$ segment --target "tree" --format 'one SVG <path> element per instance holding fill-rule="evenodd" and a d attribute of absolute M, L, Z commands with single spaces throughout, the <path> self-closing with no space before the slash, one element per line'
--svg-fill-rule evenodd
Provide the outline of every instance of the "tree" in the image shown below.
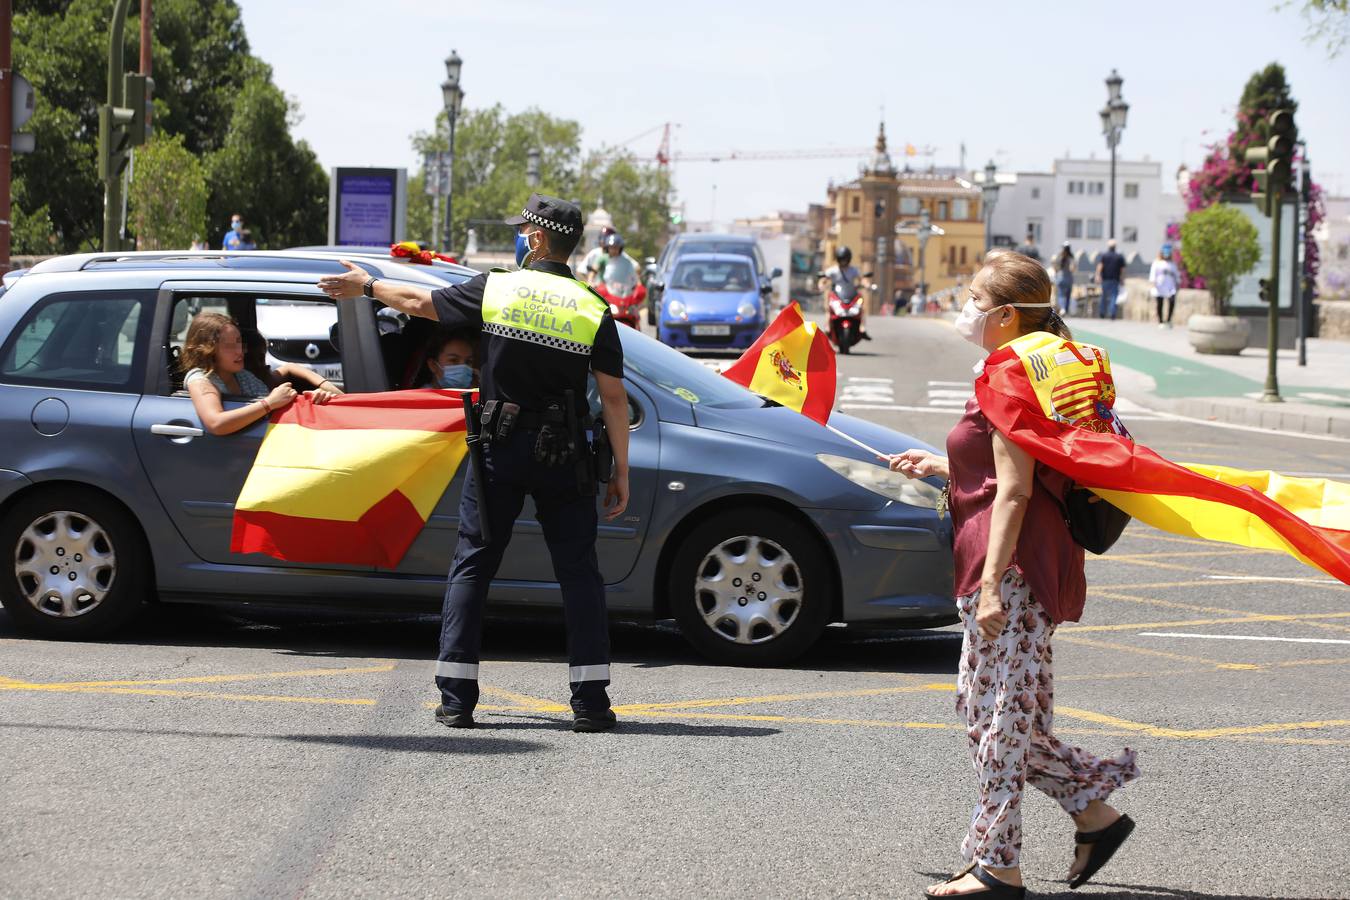
<path fill-rule="evenodd" d="M 1336 58 L 1350 41 L 1350 0 L 1305 0 L 1301 7 L 1301 13 L 1306 23 L 1305 41 L 1309 43 L 1324 43 L 1329 58 Z M 1291 1 L 1281 5 L 1285 8 L 1294 5 Z"/>
<path fill-rule="evenodd" d="M 1181 227 L 1181 254 L 1188 271 L 1203 279 L 1215 301 L 1219 315 L 1227 315 L 1227 305 L 1237 278 L 1251 270 L 1261 257 L 1257 229 L 1241 211 L 1229 205 L 1219 203 L 1189 213 Z"/>
<path fill-rule="evenodd" d="M 206 158 L 211 191 L 208 206 L 209 222 L 223 229 L 231 214 L 240 212 L 259 247 L 279 248 L 324 242 L 327 230 L 328 178 L 306 141 L 293 142 L 288 130 L 296 110 L 263 74 L 255 74 L 237 94 L 224 145 Z"/>
<path fill-rule="evenodd" d="M 24 0 L 13 18 L 13 57 L 15 70 L 33 82 L 38 98 L 35 114 L 25 129 L 36 136 L 36 152 L 13 158 L 14 252 L 46 254 L 95 249 L 102 243 L 103 187 L 97 172 L 97 108 L 106 98 L 106 72 L 111 0 Z M 155 0 L 153 58 L 155 84 L 155 131 L 182 136 L 185 149 L 199 156 L 224 146 L 235 102 L 247 81 L 270 78 L 270 69 L 250 53 L 236 0 Z M 124 60 L 132 71 L 139 53 L 139 17 L 131 15 L 125 29 Z"/>
<path fill-rule="evenodd" d="M 129 195 L 131 230 L 136 235 L 138 250 L 187 249 L 195 240 L 206 237 L 206 216 L 208 189 L 204 167 L 199 159 L 185 148 L 182 135 L 159 135 L 138 150 Z"/>
<path fill-rule="evenodd" d="M 616 154 L 611 151 L 600 151 L 589 156 L 583 166 L 580 181 L 576 192 L 586 210 L 602 202 L 613 218 L 616 229 L 624 236 L 627 252 L 636 257 L 655 256 L 668 237 L 670 180 L 668 171 L 660 167 L 641 163 L 630 153 Z"/>

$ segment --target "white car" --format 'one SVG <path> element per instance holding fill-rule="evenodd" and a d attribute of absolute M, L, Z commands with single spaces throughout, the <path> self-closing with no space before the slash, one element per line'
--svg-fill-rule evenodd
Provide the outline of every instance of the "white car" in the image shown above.
<path fill-rule="evenodd" d="M 338 348 L 334 345 L 331 335 L 337 321 L 336 309 L 331 304 L 295 303 L 284 300 L 269 300 L 260 298 L 257 307 L 257 327 L 267 342 L 267 366 L 275 369 L 282 361 L 307 366 L 324 378 L 340 386 L 344 381 Z"/>

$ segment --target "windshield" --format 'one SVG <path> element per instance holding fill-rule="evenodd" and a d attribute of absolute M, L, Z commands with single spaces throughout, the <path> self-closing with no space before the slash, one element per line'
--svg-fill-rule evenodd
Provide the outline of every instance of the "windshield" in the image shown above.
<path fill-rule="evenodd" d="M 764 400 L 705 365 L 649 337 L 627 328 L 621 328 L 625 368 L 656 386 L 696 406 L 702 405 L 717 408 L 735 408 L 758 407 L 764 405 Z"/>
<path fill-rule="evenodd" d="M 678 262 L 671 284 L 671 288 L 698 291 L 717 291 L 744 292 L 753 289 L 752 275 L 748 262 L 734 261 L 711 261 L 689 260 Z"/>

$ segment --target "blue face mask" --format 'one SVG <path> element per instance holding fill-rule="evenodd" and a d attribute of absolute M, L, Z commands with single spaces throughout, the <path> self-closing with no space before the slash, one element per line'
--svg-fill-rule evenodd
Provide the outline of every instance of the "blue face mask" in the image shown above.
<path fill-rule="evenodd" d="M 242 227 L 241 221 L 237 220 L 233 220 L 231 223 L 231 230 L 235 232 L 239 232 Z"/>
<path fill-rule="evenodd" d="M 523 267 L 526 259 L 530 252 L 529 244 L 526 235 L 518 233 L 515 239 L 515 257 L 516 263 L 519 267 Z"/>
<path fill-rule="evenodd" d="M 472 386 L 473 370 L 469 365 L 460 364 L 460 365 L 443 366 L 438 381 L 439 387 L 443 389 L 466 389 Z"/>

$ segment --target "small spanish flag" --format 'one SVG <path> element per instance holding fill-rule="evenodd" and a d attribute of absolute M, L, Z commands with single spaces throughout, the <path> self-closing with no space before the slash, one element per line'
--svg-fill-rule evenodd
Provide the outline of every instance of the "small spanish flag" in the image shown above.
<path fill-rule="evenodd" d="M 1027 453 L 1143 522 L 1163 531 L 1254 548 L 1280 550 L 1350 585 L 1350 484 L 1209 465 L 1173 463 L 1133 440 L 1112 409 L 1116 393 L 1105 351 L 1042 332 L 1021 337 L 991 354 L 975 384 L 976 400 L 987 419 Z"/>
<path fill-rule="evenodd" d="M 815 323 L 804 321 L 799 305 L 795 301 L 782 311 L 754 344 L 730 367 L 723 372 L 725 376 L 754 392 L 803 414 L 823 425 L 827 422 L 835 401 L 836 383 L 835 356 L 827 337 Z"/>
<path fill-rule="evenodd" d="M 321 406 L 302 396 L 272 415 L 268 430 L 235 507 L 231 548 L 234 553 L 258 552 L 290 561 L 396 567 L 427 521 L 467 452 L 461 392 L 440 389 L 340 396 Z"/>

